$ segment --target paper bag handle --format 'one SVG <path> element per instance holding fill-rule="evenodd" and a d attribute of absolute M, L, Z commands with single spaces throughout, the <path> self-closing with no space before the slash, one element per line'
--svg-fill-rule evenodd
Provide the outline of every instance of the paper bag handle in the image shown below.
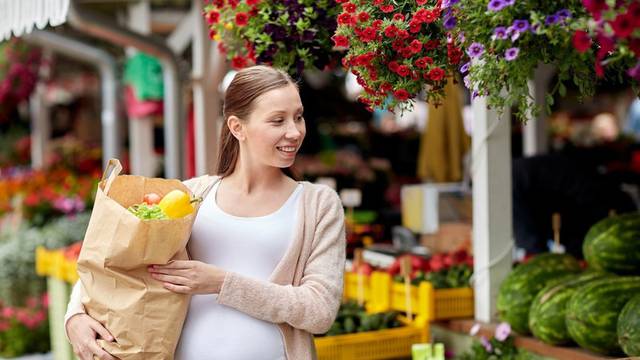
<path fill-rule="evenodd" d="M 115 179 L 120 173 L 122 169 L 122 165 L 118 159 L 113 159 L 113 158 L 109 160 L 102 177 L 101 181 L 107 180 L 104 187 L 104 191 L 105 195 L 108 193 L 112 184 Z"/>

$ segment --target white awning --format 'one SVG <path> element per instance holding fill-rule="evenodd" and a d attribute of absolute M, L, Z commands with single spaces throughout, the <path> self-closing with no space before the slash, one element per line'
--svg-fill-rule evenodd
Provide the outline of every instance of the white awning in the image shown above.
<path fill-rule="evenodd" d="M 34 28 L 43 29 L 48 25 L 55 26 L 62 24 L 66 21 L 70 0 L 0 0 L 0 41 L 4 41 L 12 36 L 21 36 L 22 34 L 31 32 Z"/>

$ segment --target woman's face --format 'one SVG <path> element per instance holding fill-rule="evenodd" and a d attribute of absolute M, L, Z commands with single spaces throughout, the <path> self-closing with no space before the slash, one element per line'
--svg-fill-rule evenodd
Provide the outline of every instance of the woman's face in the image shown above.
<path fill-rule="evenodd" d="M 297 89 L 292 84 L 281 88 L 274 89 L 263 94 L 254 100 L 254 108 L 248 119 L 243 125 L 243 130 L 245 139 L 243 142 L 250 158 L 251 163 L 282 168 L 290 167 L 294 163 L 295 157 L 301 145 L 306 133 L 305 123 L 303 115 L 303 106 Z"/>

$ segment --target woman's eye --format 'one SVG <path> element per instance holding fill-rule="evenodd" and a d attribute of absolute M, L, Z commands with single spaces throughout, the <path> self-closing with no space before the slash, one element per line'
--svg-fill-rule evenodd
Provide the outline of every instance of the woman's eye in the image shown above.
<path fill-rule="evenodd" d="M 278 124 L 283 122 L 284 120 L 281 118 L 276 119 L 272 120 L 272 122 Z"/>
<path fill-rule="evenodd" d="M 296 121 L 303 121 L 304 119 L 303 115 L 299 115 L 296 117 Z"/>

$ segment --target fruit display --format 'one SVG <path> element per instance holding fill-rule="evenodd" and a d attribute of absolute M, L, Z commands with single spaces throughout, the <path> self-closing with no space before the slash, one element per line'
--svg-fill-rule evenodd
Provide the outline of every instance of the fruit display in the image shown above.
<path fill-rule="evenodd" d="M 622 310 L 618 318 L 617 329 L 618 341 L 623 351 L 629 356 L 640 356 L 640 295 L 636 295 L 628 301 Z"/>
<path fill-rule="evenodd" d="M 363 307 L 354 302 L 348 302 L 341 305 L 337 316 L 329 331 L 324 335 L 331 336 L 387 329 L 402 326 L 398 319 L 398 312 L 393 311 L 368 314 Z"/>
<path fill-rule="evenodd" d="M 620 354 L 621 350 L 618 340 L 617 330 L 618 318 L 624 306 L 633 296 L 640 293 L 640 277 L 621 277 L 605 278 L 593 281 L 578 289 L 568 302 L 566 313 L 566 323 L 568 331 L 571 337 L 577 344 L 586 349 L 603 354 Z"/>
<path fill-rule="evenodd" d="M 189 215 L 195 211 L 193 204 L 203 200 L 199 199 L 191 199 L 188 194 L 180 190 L 173 190 L 162 197 L 155 193 L 148 193 L 144 195 L 143 203 L 133 205 L 128 208 L 129 211 L 140 219 L 147 220 L 176 219 Z"/>
<path fill-rule="evenodd" d="M 423 281 L 428 281 L 432 283 L 433 287 L 437 289 L 469 287 L 469 282 L 473 272 L 473 258 L 465 249 L 446 254 L 435 254 L 429 259 L 414 255 L 403 255 L 410 257 L 412 270 L 410 278 L 413 285 L 417 285 Z M 387 271 L 393 278 L 395 282 L 404 282 L 404 276 L 400 274 L 400 265 L 403 257 L 398 257 L 395 262 L 391 265 Z"/>
<path fill-rule="evenodd" d="M 640 275 L 640 213 L 631 213 L 606 218 L 593 225 L 586 235 L 583 245 L 583 254 L 591 269 L 607 271 L 622 275 Z"/>
<path fill-rule="evenodd" d="M 548 344 L 555 345 L 565 344 L 571 342 L 571 338 L 568 333 L 565 321 L 566 311 L 568 302 L 578 288 L 590 282 L 607 276 L 607 273 L 601 272 L 586 272 L 579 275 L 567 275 L 559 279 L 552 281 L 539 292 L 532 302 L 529 314 L 529 327 L 534 336 L 539 339 Z"/>
<path fill-rule="evenodd" d="M 552 254 L 548 253 L 536 256 L 527 262 L 516 267 L 505 279 L 500 287 L 496 304 L 500 319 L 509 323 L 516 332 L 523 334 L 529 333 L 529 312 L 532 302 L 540 290 L 552 280 L 568 274 L 581 272 L 580 263 L 570 255 L 562 254 Z"/>

